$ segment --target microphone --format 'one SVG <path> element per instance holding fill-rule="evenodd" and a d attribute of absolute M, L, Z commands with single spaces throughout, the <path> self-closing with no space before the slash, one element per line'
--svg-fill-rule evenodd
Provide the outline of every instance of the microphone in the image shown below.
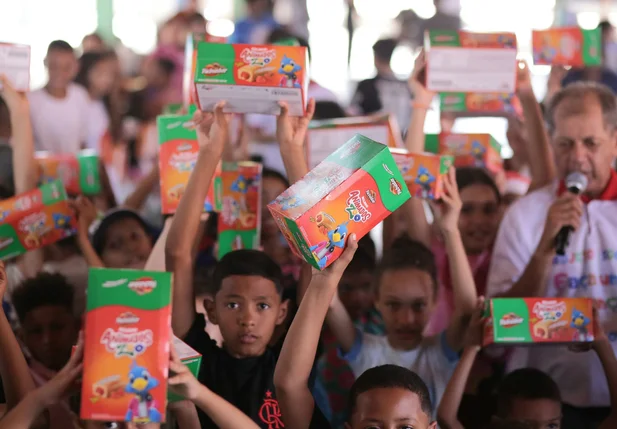
<path fill-rule="evenodd" d="M 586 190 L 588 183 L 587 177 L 583 174 L 579 172 L 573 172 L 568 175 L 565 182 L 568 192 L 578 195 Z M 572 226 L 563 226 L 555 238 L 555 246 L 557 255 L 564 256 L 567 248 L 569 244 L 570 236 L 574 229 Z"/>

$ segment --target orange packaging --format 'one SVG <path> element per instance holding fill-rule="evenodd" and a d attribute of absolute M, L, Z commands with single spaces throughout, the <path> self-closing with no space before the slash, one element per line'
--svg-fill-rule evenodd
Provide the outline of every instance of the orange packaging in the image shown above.
<path fill-rule="evenodd" d="M 17 91 L 25 92 L 30 90 L 30 73 L 31 51 L 30 46 L 24 45 L 6 43 L 0 42 L 0 75 L 5 75 Z"/>
<path fill-rule="evenodd" d="M 522 116 L 522 107 L 520 101 L 516 95 L 504 93 L 503 94 L 489 93 L 440 93 L 440 112 L 454 113 L 454 117 L 484 117 L 488 116 L 495 117 L 505 117 L 513 115 L 520 117 Z"/>
<path fill-rule="evenodd" d="M 171 274 L 166 272 L 148 272 L 136 270 L 119 270 L 92 268 L 89 273 L 84 331 L 84 351 L 80 417 L 84 420 L 111 421 L 123 421 L 139 423 L 164 422 L 167 402 L 167 383 L 171 334 Z"/>
<path fill-rule="evenodd" d="M 478 167 L 485 168 L 491 172 L 496 173 L 503 170 L 503 161 L 501 157 L 501 145 L 489 134 L 464 134 L 443 133 L 439 134 L 427 134 L 425 137 L 425 149 L 427 152 L 440 154 L 454 156 L 454 167 Z"/>
<path fill-rule="evenodd" d="M 269 204 L 268 208 L 294 253 L 316 268 L 322 270 L 336 260 L 343 251 L 348 235 L 354 233 L 359 239 L 411 197 L 403 182 L 403 178 L 386 146 L 360 135 L 356 135 Z"/>
<path fill-rule="evenodd" d="M 35 157 L 39 165 L 41 182 L 46 183 L 58 179 L 62 181 L 67 192 L 71 195 L 76 195 L 80 194 L 89 195 L 98 195 L 101 191 L 100 168 L 100 159 L 95 150 L 88 149 L 83 150 L 76 154 L 53 154 L 49 152 L 36 152 Z"/>
<path fill-rule="evenodd" d="M 532 30 L 532 37 L 533 59 L 535 65 L 553 65 L 583 67 L 586 66 L 598 66 L 602 65 L 602 36 L 600 27 L 590 30 L 586 30 L 576 27 L 565 27 L 563 28 L 553 28 L 545 30 Z"/>
<path fill-rule="evenodd" d="M 159 137 L 159 165 L 162 214 L 172 214 L 176 211 L 198 157 L 199 149 L 196 132 L 193 126 L 192 115 L 161 115 L 156 118 Z M 208 195 L 204 204 L 204 212 L 217 211 L 217 198 L 214 193 L 220 178 L 220 169 L 215 174 Z"/>
<path fill-rule="evenodd" d="M 410 153 L 404 149 L 392 149 L 391 147 L 390 151 L 403 177 L 412 197 L 439 200 L 443 192 L 443 185 L 444 177 L 452 165 L 454 160 L 452 156 L 427 153 Z"/>
<path fill-rule="evenodd" d="M 73 211 L 68 203 L 68 198 L 62 183 L 57 180 L 43 185 L 39 188 L 0 202 L 0 260 L 7 260 L 35 249 L 43 247 L 75 234 L 78 226 Z"/>
<path fill-rule="evenodd" d="M 314 168 L 330 154 L 340 147 L 342 142 L 346 142 L 358 134 L 362 135 L 392 148 L 403 148 L 402 134 L 395 117 L 391 115 L 378 115 L 370 116 L 311 121 L 308 131 L 307 144 L 309 167 Z"/>
<path fill-rule="evenodd" d="M 484 345 L 497 344 L 564 343 L 571 343 L 590 342 L 594 341 L 593 304 L 592 300 L 588 298 L 494 298 L 488 302 L 485 310 Z"/>
<path fill-rule="evenodd" d="M 288 103 L 290 116 L 302 116 L 305 112 L 309 82 L 308 65 L 308 54 L 305 47 L 298 46 L 225 44 L 201 42 L 197 46 L 195 65 L 194 82 L 198 99 L 197 103 L 202 111 L 212 111 L 216 103 L 223 100 L 227 102 L 225 110 L 232 113 L 252 113 L 272 115 L 278 115 L 280 111 L 279 101 Z"/>
<path fill-rule="evenodd" d="M 426 86 L 429 90 L 440 92 L 499 93 L 514 93 L 516 88 L 517 62 L 517 42 L 515 33 L 473 33 L 464 31 L 446 30 L 432 30 L 425 33 L 425 49 L 427 53 Z"/>

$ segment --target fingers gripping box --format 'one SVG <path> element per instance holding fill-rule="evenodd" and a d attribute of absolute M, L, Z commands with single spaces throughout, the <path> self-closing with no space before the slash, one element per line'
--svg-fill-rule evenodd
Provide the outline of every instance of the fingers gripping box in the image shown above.
<path fill-rule="evenodd" d="M 446 30 L 432 30 L 425 33 L 425 46 L 427 57 L 426 86 L 429 90 L 439 92 L 471 92 L 494 93 L 514 93 L 516 88 L 517 57 L 517 41 L 514 33 L 474 33 L 462 31 Z"/>
<path fill-rule="evenodd" d="M 427 153 L 410 153 L 403 149 L 391 149 L 390 150 L 395 161 L 408 187 L 411 196 L 428 199 L 439 200 L 443 192 L 443 185 L 444 177 L 453 163 L 454 159 L 452 156 Z"/>
<path fill-rule="evenodd" d="M 89 273 L 84 333 L 84 352 L 81 401 L 81 418 L 85 420 L 114 421 L 124 421 L 140 423 L 164 421 L 167 397 L 167 383 L 171 329 L 171 274 L 164 272 L 148 272 L 136 270 L 117 270 L 92 268 Z"/>
<path fill-rule="evenodd" d="M 425 150 L 428 152 L 454 156 L 454 167 L 476 167 L 485 168 L 491 172 L 496 173 L 503 170 L 503 161 L 501 157 L 501 145 L 489 134 L 464 134 L 443 133 L 439 134 L 427 134 L 425 137 Z"/>
<path fill-rule="evenodd" d="M 402 135 L 396 119 L 393 115 L 380 115 L 372 116 L 310 121 L 307 140 L 309 167 L 314 168 L 330 154 L 341 146 L 341 142 L 346 142 L 358 133 L 373 140 L 394 148 L 403 148 Z"/>
<path fill-rule="evenodd" d="M 515 94 L 501 93 L 440 93 L 440 111 L 454 113 L 456 117 L 479 117 L 483 116 L 502 117 L 506 117 L 511 115 L 522 116 L 522 107 L 518 98 Z"/>
<path fill-rule="evenodd" d="M 409 192 L 387 146 L 360 135 L 356 135 L 333 153 L 301 179 L 276 198 L 268 207 L 293 252 L 321 271 L 338 258 L 344 249 L 347 236 L 352 233 L 356 233 L 358 240 L 410 198 Z"/>
<path fill-rule="evenodd" d="M 18 256 L 32 250 L 43 247 L 75 234 L 77 226 L 73 211 L 69 205 L 66 192 L 61 182 L 56 180 L 31 191 L 0 202 L 0 260 L 6 260 Z"/>
<path fill-rule="evenodd" d="M 218 258 L 234 250 L 245 249 L 258 249 L 260 245 L 261 207 L 261 200 L 262 182 L 261 178 L 262 164 L 251 162 L 240 162 L 238 163 L 224 163 L 221 178 L 222 191 L 220 193 L 222 197 L 222 205 L 218 220 Z"/>
<path fill-rule="evenodd" d="M 174 336 L 172 340 L 176 352 L 181 362 L 190 370 L 197 379 L 201 364 L 202 355 L 200 354 L 181 340 Z M 170 403 L 179 401 L 184 399 L 184 398 L 169 391 L 168 394 L 168 400 Z"/>
<path fill-rule="evenodd" d="M 216 103 L 222 100 L 226 101 L 225 111 L 233 113 L 252 113 L 276 115 L 280 113 L 279 102 L 284 101 L 289 105 L 289 113 L 293 116 L 300 116 L 304 114 L 307 101 L 306 97 L 309 83 L 308 64 L 308 54 L 306 48 L 298 46 L 236 45 L 200 42 L 197 47 L 194 81 L 199 105 L 202 111 L 212 111 Z"/>
<path fill-rule="evenodd" d="M 35 157 L 39 165 L 41 182 L 46 183 L 57 179 L 61 180 L 69 194 L 76 195 L 80 194 L 89 195 L 95 195 L 101 193 L 100 166 L 100 159 L 95 150 L 84 150 L 76 154 L 53 154 L 49 152 L 36 152 Z"/>
<path fill-rule="evenodd" d="M 554 343 L 567 343 L 590 342 L 594 340 L 593 305 L 592 300 L 587 298 L 497 298 L 489 300 L 486 307 L 484 331 L 484 345 L 497 344 Z"/>
<path fill-rule="evenodd" d="M 166 115 L 157 117 L 157 125 L 159 137 L 159 165 L 162 214 L 169 214 L 175 213 L 197 160 L 199 152 L 199 145 L 197 141 L 197 136 L 192 119 L 192 115 Z M 215 191 L 217 184 L 220 180 L 220 171 L 215 174 L 208 195 L 204 204 L 204 212 L 216 211 L 216 200 Z"/>
<path fill-rule="evenodd" d="M 553 28 L 545 30 L 532 30 L 532 37 L 533 59 L 535 65 L 555 65 L 580 67 L 587 66 L 600 66 L 602 63 L 602 36 L 600 27 L 590 30 L 586 30 L 576 27 L 566 27 L 564 28 Z"/>

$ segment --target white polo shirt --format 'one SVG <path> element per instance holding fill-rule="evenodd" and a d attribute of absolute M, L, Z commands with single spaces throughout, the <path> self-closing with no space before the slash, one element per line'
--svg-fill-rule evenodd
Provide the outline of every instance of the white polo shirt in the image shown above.
<path fill-rule="evenodd" d="M 617 350 L 617 200 L 593 200 L 586 204 L 580 227 L 571 237 L 566 256 L 554 258 L 546 293 L 547 297 L 589 297 L 597 300 L 602 324 L 613 345 L 613 350 Z M 507 291 L 522 275 L 538 244 L 542 234 L 549 207 L 557 197 L 559 183 L 555 182 L 524 197 L 512 205 L 504 216 L 496 240 L 487 286 L 487 296 L 493 296 Z M 510 370 L 529 366 L 545 371 L 558 383 L 564 403 L 580 407 L 609 406 L 609 393 L 605 375 L 597 355 L 593 352 L 583 353 L 572 353 L 564 346 L 543 346 L 516 348 L 509 364 Z M 617 174 L 613 172 L 610 188 L 617 186 Z"/>

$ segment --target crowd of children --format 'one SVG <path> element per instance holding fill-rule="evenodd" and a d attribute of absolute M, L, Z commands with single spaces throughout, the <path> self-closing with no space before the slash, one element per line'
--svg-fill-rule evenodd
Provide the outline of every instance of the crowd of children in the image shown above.
<path fill-rule="evenodd" d="M 198 154 L 174 215 L 160 217 L 158 146 L 155 119 L 169 105 L 182 100 L 181 82 L 186 34 L 205 32 L 205 20 L 197 13 L 180 13 L 164 25 L 158 50 L 145 60 L 140 79 L 123 80 L 119 56 L 94 34 L 85 39 L 80 58 L 67 42 L 51 41 L 45 61 L 50 79 L 44 88 L 25 94 L 16 91 L 7 77 L 0 75 L 0 196 L 6 200 L 37 188 L 40 174 L 35 151 L 74 155 L 87 147 L 100 155 L 101 192 L 96 195 L 71 195 L 70 205 L 77 219 L 75 235 L 0 263 L 0 429 L 39 428 L 145 428 L 432 429 L 609 429 L 617 427 L 616 295 L 617 257 L 614 248 L 617 214 L 617 100 L 609 87 L 581 81 L 553 90 L 541 105 L 533 93 L 529 66 L 519 62 L 516 90 L 523 115 L 509 118 L 508 138 L 515 153 L 505 172 L 476 167 L 450 167 L 443 177 L 443 193 L 438 201 L 413 197 L 383 222 L 383 252 L 378 252 L 372 237 L 348 234 L 342 255 L 322 271 L 311 267 L 292 252 L 266 205 L 309 173 L 306 143 L 311 120 L 388 112 L 405 122 L 404 148 L 411 154 L 424 152 L 426 116 L 436 95 L 425 85 L 426 57 L 420 52 L 405 85 L 396 80 L 388 67 L 396 41 L 387 39 L 374 46 L 378 77 L 360 84 L 350 109 L 342 108 L 333 94 L 311 81 L 305 116 L 291 117 L 288 104 L 281 102 L 278 117 L 226 114 L 226 100 L 220 100 L 211 112 L 197 111 L 190 122 L 197 134 Z M 165 271 L 173 273 L 171 331 L 202 356 L 201 368 L 194 376 L 171 345 L 167 383 L 170 391 L 184 398 L 167 406 L 167 423 L 81 421 L 79 400 L 84 348 L 83 324 L 89 268 Z M 484 347 L 488 299 L 495 297 L 586 297 L 594 300 L 593 337 L 567 345 L 530 345 L 526 347 Z M 262 174 L 260 249 L 236 249 L 218 258 L 217 215 L 203 210 L 222 161 L 243 161 L 251 158 L 266 164 Z M 278 26 L 269 16 L 263 19 L 271 42 L 309 44 Z M 589 183 L 579 196 L 564 181 L 573 171 L 583 174 Z M 566 227 L 572 234 L 567 256 L 556 255 L 555 238 Z M 407 98 L 406 106 L 379 98 L 386 87 L 393 99 Z M 254 24 L 250 19 L 239 26 L 241 40 Z M 253 0 L 250 7 L 271 6 L 269 1 Z"/>

